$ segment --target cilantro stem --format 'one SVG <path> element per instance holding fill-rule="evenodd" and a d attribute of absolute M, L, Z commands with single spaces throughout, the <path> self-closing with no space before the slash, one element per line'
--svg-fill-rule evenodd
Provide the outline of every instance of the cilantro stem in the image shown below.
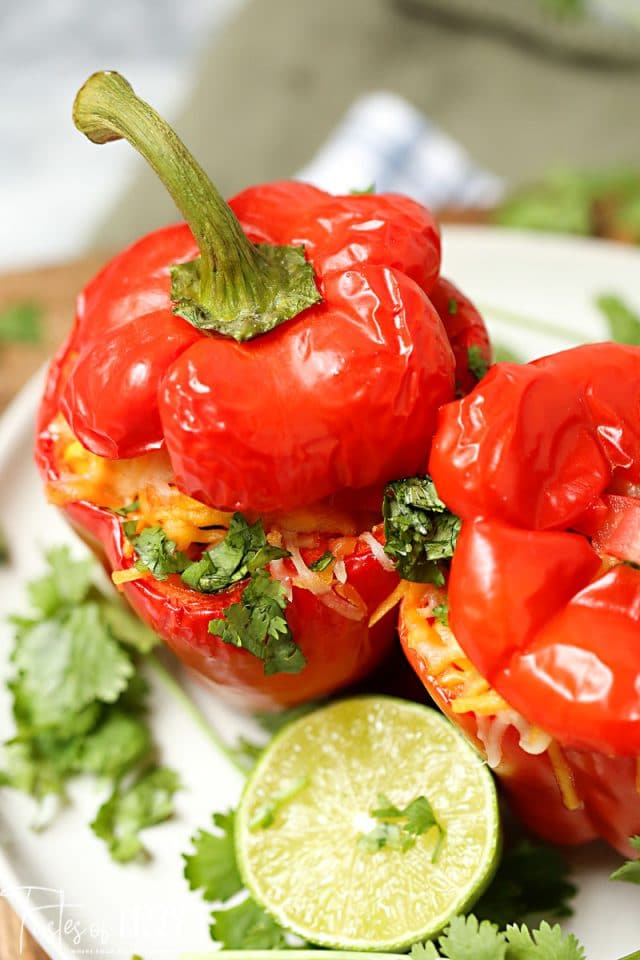
<path fill-rule="evenodd" d="M 172 674 L 161 661 L 156 654 L 151 654 L 147 659 L 148 664 L 165 688 L 182 706 L 216 749 L 225 756 L 228 761 L 245 777 L 247 772 L 246 768 L 232 746 L 225 743 Z"/>
<path fill-rule="evenodd" d="M 521 327 L 529 330 L 533 330 L 554 337 L 568 340 L 577 344 L 585 343 L 585 338 L 574 330 L 556 323 L 542 320 L 538 318 L 518 313 L 499 307 L 487 304 L 479 304 L 478 307 L 482 314 L 487 314 L 497 321 L 507 325 Z"/>
<path fill-rule="evenodd" d="M 620 960 L 640 960 L 640 949 L 639 949 L 630 954 L 624 956 L 624 957 L 620 958 Z"/>

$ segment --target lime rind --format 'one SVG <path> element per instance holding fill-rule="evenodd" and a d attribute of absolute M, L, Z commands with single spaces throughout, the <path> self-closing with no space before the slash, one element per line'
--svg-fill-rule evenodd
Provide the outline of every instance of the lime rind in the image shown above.
<path fill-rule="evenodd" d="M 494 780 L 481 758 L 444 716 L 429 708 L 389 697 L 362 697 L 332 703 L 289 724 L 272 740 L 246 784 L 236 820 L 236 849 L 241 875 L 252 896 L 281 926 L 312 943 L 336 949 L 392 951 L 405 949 L 416 941 L 432 938 L 442 931 L 453 916 L 468 909 L 486 888 L 494 873 L 500 850 L 499 814 Z M 401 808 L 421 793 L 427 796 L 446 832 L 436 862 L 431 862 L 435 840 L 430 832 L 417 838 L 415 845 L 405 852 L 383 849 L 372 854 L 357 844 L 380 792 Z M 308 784 L 280 808 L 270 827 L 261 830 L 250 827 L 257 811 L 302 776 Z"/>

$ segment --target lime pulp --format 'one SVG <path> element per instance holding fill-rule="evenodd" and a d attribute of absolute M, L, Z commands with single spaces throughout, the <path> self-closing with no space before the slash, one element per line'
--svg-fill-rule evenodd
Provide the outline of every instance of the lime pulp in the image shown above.
<path fill-rule="evenodd" d="M 308 714 L 283 729 L 267 748 L 246 785 L 236 819 L 236 850 L 241 874 L 252 896 L 285 928 L 312 943 L 336 949 L 371 951 L 399 950 L 438 934 L 454 915 L 468 909 L 484 890 L 495 870 L 499 853 L 500 831 L 496 789 L 490 773 L 478 754 L 440 713 L 421 705 L 385 697 L 373 696 L 339 701 Z M 371 815 L 380 793 L 401 810 L 419 796 L 427 796 L 442 830 L 425 830 L 407 850 L 387 846 L 372 852 L 360 839 L 377 825 Z"/>

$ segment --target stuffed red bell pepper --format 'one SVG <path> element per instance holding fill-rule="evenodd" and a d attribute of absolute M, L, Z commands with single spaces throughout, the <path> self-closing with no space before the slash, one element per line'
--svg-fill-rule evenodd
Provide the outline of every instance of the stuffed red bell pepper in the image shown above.
<path fill-rule="evenodd" d="M 454 531 L 448 584 L 407 586 L 402 608 L 401 637 L 407 656 L 440 706 L 461 726 L 487 756 L 528 826 L 556 843 L 577 843 L 599 836 L 630 856 L 629 838 L 640 830 L 640 348 L 604 343 L 569 350 L 525 365 L 502 364 L 495 366 L 468 396 L 442 409 L 429 465 L 443 515 Z"/>
<path fill-rule="evenodd" d="M 101 553 L 130 603 L 181 658 L 248 706 L 266 708 L 320 696 L 360 677 L 377 663 L 393 643 L 392 613 L 370 628 L 368 618 L 397 584 L 397 575 L 381 547 L 380 501 L 386 481 L 425 467 L 439 406 L 455 395 L 455 358 L 442 320 L 426 295 L 439 281 L 440 243 L 437 225 L 425 207 L 393 194 L 335 197 L 302 183 L 284 182 L 249 188 L 227 205 L 168 125 L 115 73 L 92 76 L 79 93 L 74 108 L 75 124 L 94 142 L 129 139 L 162 178 L 187 222 L 151 233 L 112 260 L 80 295 L 74 327 L 50 368 L 40 412 L 36 456 L 51 500 L 61 506 L 76 530 Z M 451 299 L 443 317 L 447 324 L 457 311 Z M 465 335 L 455 328 L 453 343 Z M 481 347 L 488 360 L 486 333 Z"/>

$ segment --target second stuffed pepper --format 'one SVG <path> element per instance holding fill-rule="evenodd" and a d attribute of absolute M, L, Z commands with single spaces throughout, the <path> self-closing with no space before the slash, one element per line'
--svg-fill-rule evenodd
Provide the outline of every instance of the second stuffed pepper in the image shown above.
<path fill-rule="evenodd" d="M 528 826 L 556 843 L 577 843 L 599 836 L 630 855 L 629 838 L 640 832 L 640 394 L 640 348 L 598 343 L 554 355 L 525 366 L 499 364 L 465 398 L 443 408 L 430 461 L 430 473 L 454 534 L 448 583 L 406 585 L 400 633 L 407 656 L 440 706 L 461 726 L 487 756 Z"/>

